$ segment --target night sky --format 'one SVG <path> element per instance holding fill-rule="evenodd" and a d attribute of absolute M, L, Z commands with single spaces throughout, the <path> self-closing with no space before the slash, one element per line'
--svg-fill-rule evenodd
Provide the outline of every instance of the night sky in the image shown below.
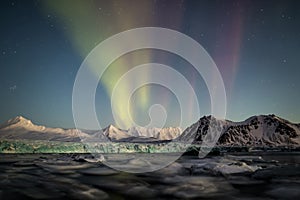
<path fill-rule="evenodd" d="M 0 1 L 0 106 L 0 123 L 20 114 L 39 124 L 56 127 L 74 127 L 72 112 L 72 90 L 77 71 L 85 58 L 96 45 L 107 38 L 122 31 L 134 28 L 151 26 L 168 28 L 182 32 L 199 42 L 216 62 L 224 81 L 227 97 L 227 119 L 241 121 L 253 115 L 273 113 L 294 122 L 300 122 L 300 86 L 299 82 L 300 72 L 300 1 L 191 1 L 162 0 L 150 1 L 139 0 L 107 1 L 11 1 Z M 192 84 L 200 101 L 201 115 L 209 114 L 209 95 L 203 79 L 193 69 L 188 62 L 171 53 L 149 49 L 130 53 L 118 59 L 111 65 L 104 78 L 99 84 L 96 95 L 96 105 L 98 117 L 103 126 L 114 123 L 110 109 L 110 88 L 108 82 L 116 80 L 120 75 L 136 65 L 150 62 L 157 62 L 171 66 L 185 76 Z M 167 89 L 157 85 L 149 85 L 136 92 L 132 99 L 136 101 L 133 115 L 142 126 L 148 121 L 148 107 L 155 103 L 162 103 L 170 113 L 166 126 L 176 126 L 180 112 L 176 98 Z M 142 107 L 138 102 L 142 95 L 148 99 Z"/>

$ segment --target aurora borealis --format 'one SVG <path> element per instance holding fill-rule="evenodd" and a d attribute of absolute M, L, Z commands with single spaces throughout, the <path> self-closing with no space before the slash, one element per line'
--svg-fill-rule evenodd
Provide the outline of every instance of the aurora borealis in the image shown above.
<path fill-rule="evenodd" d="M 62 127 L 74 127 L 72 115 L 72 89 L 77 71 L 88 53 L 99 43 L 109 37 L 120 32 L 134 28 L 151 26 L 168 28 L 179 31 L 189 36 L 201 44 L 215 61 L 223 78 L 227 96 L 227 119 L 239 121 L 252 115 L 273 113 L 295 122 L 300 122 L 300 112 L 298 108 L 300 100 L 299 86 L 300 18 L 300 3 L 296 1 L 175 1 L 168 0 L 99 1 L 64 1 L 1 1 L 0 71 L 1 111 L 0 121 L 4 121 L 17 115 L 24 115 L 39 124 Z M 113 122 L 110 104 L 110 96 L 115 84 L 123 74 L 135 66 L 151 62 L 160 63 L 171 66 L 187 78 L 195 89 L 200 105 L 201 115 L 210 114 L 210 104 L 208 91 L 202 78 L 187 61 L 171 53 L 157 50 L 146 49 L 126 54 L 113 62 L 99 83 L 96 95 L 96 105 L 98 117 L 104 127 Z M 162 104 L 168 113 L 167 126 L 176 126 L 180 112 L 178 100 L 168 89 L 158 85 L 148 85 L 139 89 L 132 97 L 132 115 L 140 125 L 145 125 L 149 119 L 147 110 L 154 104 Z M 145 81 L 151 78 L 152 70 L 137 78 Z M 118 112 L 124 112 L 122 98 L 117 99 Z M 124 94 L 134 79 L 122 85 Z M 123 45 L 130 45 L 133 41 L 124 41 Z M 186 105 L 185 109 L 193 113 L 193 109 Z M 96 68 L 91 68 L 91 73 L 95 73 Z"/>

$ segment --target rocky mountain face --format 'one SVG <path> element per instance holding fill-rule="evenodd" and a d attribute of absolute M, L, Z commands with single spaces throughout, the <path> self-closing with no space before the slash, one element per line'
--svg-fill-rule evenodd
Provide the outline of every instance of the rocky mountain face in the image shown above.
<path fill-rule="evenodd" d="M 210 130 L 212 136 L 219 134 L 220 136 L 216 144 L 219 145 L 226 145 L 249 146 L 279 146 L 300 145 L 300 124 L 295 124 L 274 115 L 260 115 L 251 117 L 244 121 L 240 122 L 234 122 L 226 120 L 219 120 L 211 116 L 204 116 L 197 122 L 191 126 L 187 128 L 177 140 L 181 141 L 197 143 L 202 143 L 206 135 Z"/>

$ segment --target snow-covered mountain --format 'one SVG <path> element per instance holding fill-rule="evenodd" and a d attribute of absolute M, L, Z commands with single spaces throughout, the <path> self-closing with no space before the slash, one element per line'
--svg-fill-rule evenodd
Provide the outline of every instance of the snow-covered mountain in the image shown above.
<path fill-rule="evenodd" d="M 33 140 L 41 140 L 69 142 L 94 141 L 137 142 L 156 142 L 164 140 L 171 140 L 176 138 L 177 141 L 200 143 L 214 138 L 209 138 L 206 136 L 214 136 L 215 133 L 220 133 L 220 138 L 216 141 L 218 145 L 256 146 L 269 145 L 275 146 L 280 145 L 286 146 L 293 145 L 300 145 L 300 124 L 295 124 L 274 115 L 260 115 L 251 117 L 244 121 L 240 122 L 234 122 L 227 120 L 219 120 L 211 116 L 205 116 L 182 132 L 180 128 L 156 128 L 134 127 L 124 130 L 118 128 L 111 125 L 99 131 L 89 131 L 74 129 L 50 128 L 33 124 L 31 121 L 21 116 L 9 120 L 0 126 L 0 139 L 13 139 L 18 140 L 22 139 Z M 207 134 L 210 130 L 212 134 Z"/>
<path fill-rule="evenodd" d="M 104 135 L 111 139 L 112 140 L 120 140 L 122 139 L 131 137 L 131 135 L 127 134 L 127 131 L 125 130 L 120 129 L 113 126 L 114 125 L 109 125 L 109 126 L 105 128 L 102 130 Z"/>
<path fill-rule="evenodd" d="M 138 137 L 142 137 L 155 138 L 159 140 L 171 140 L 178 137 L 182 132 L 181 128 L 177 127 L 159 128 L 155 128 L 137 127 L 133 127 L 129 129 L 128 128 L 127 132 L 129 135 Z"/>
<path fill-rule="evenodd" d="M 234 122 L 226 120 L 219 120 L 211 116 L 204 116 L 197 122 L 191 126 L 187 128 L 177 140 L 197 143 L 201 143 L 204 139 L 204 138 L 210 130 L 212 134 L 220 133 L 220 137 L 217 142 L 217 145 L 226 145 L 249 146 L 256 146 L 269 145 L 277 146 L 281 145 L 285 146 L 294 145 L 300 145 L 300 124 L 295 124 L 274 115 L 260 115 L 251 117 L 241 122 Z"/>
<path fill-rule="evenodd" d="M 127 130 L 123 130 L 113 126 L 114 125 L 109 125 L 107 128 L 103 129 L 103 134 L 109 138 L 113 141 L 132 141 L 130 142 L 137 141 L 152 141 L 167 140 L 171 140 L 177 137 L 182 133 L 181 129 L 177 127 L 159 128 L 136 127 L 132 127 Z"/>
<path fill-rule="evenodd" d="M 0 126 L 0 139 L 16 139 L 39 140 L 59 141 L 68 142 L 78 142 L 82 139 L 79 139 L 85 137 L 90 137 L 88 134 L 81 131 L 77 129 L 70 129 L 54 128 L 50 128 L 33 124 L 31 121 L 21 116 L 17 117 L 9 120 Z"/>
<path fill-rule="evenodd" d="M 73 129 L 51 128 L 46 127 L 33 124 L 31 121 L 21 116 L 17 117 L 9 120 L 0 126 L 0 139 L 13 139 L 18 140 L 22 139 L 33 140 L 41 140 L 69 142 L 78 142 L 83 141 L 90 142 L 94 141 L 101 142 L 109 141 L 138 142 L 149 142 L 163 140 L 170 140 L 175 138 L 179 136 L 181 132 L 181 128 L 162 128 L 164 129 L 155 128 L 133 127 L 127 130 L 123 130 L 113 126 L 114 125 L 110 125 L 102 130 L 97 131 L 83 130 Z"/>

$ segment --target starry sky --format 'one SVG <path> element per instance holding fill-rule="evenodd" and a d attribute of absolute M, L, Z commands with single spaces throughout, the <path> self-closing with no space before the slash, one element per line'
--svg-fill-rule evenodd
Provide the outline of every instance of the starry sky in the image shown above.
<path fill-rule="evenodd" d="M 179 31 L 189 36 L 201 44 L 214 60 L 223 78 L 227 97 L 227 119 L 241 121 L 253 115 L 273 113 L 294 122 L 300 122 L 300 86 L 299 82 L 300 72 L 300 1 L 230 1 L 158 0 L 80 1 L 76 0 L 10 1 L 5 0 L 0 2 L 0 111 L 0 123 L 19 115 L 23 115 L 36 123 L 54 127 L 74 127 L 72 112 L 72 90 L 77 71 L 85 58 L 94 47 L 107 38 L 120 32 L 134 28 L 151 26 L 168 28 Z M 96 95 L 96 104 L 98 119 L 103 127 L 114 123 L 110 105 L 111 84 L 118 80 L 121 75 L 136 65 L 152 62 L 162 63 L 171 66 L 185 76 L 191 83 L 197 94 L 201 115 L 210 114 L 210 102 L 208 90 L 202 78 L 187 61 L 169 52 L 149 49 L 128 53 L 112 63 L 99 83 Z M 180 112 L 176 98 L 168 89 L 158 85 L 148 85 L 139 89 L 132 97 L 132 115 L 140 125 L 146 124 L 149 119 L 147 111 L 152 104 L 161 103 L 169 113 L 166 126 L 177 126 Z"/>

